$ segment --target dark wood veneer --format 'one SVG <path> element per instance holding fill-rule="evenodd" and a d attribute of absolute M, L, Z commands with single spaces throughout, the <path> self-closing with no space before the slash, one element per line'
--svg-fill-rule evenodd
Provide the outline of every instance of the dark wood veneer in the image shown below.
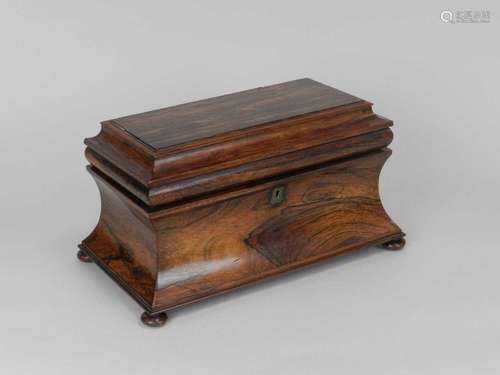
<path fill-rule="evenodd" d="M 404 247 L 403 233 L 383 209 L 378 190 L 378 175 L 391 150 L 386 148 L 392 140 L 391 121 L 374 114 L 370 103 L 308 79 L 304 79 L 104 122 L 100 134 L 85 141 L 88 147 L 85 154 L 91 165 L 89 169 L 99 188 L 102 204 L 100 219 L 95 229 L 82 243 L 78 258 L 85 262 L 94 261 L 147 310 L 141 319 L 147 326 L 162 326 L 167 318 L 164 311 L 219 294 L 350 251 L 373 245 L 395 250 Z"/>
<path fill-rule="evenodd" d="M 221 96 L 199 101 L 111 120 L 117 126 L 128 132 L 153 149 L 157 150 L 244 129 L 316 112 L 331 108 L 362 101 L 358 98 L 307 78 L 284 83 Z"/>

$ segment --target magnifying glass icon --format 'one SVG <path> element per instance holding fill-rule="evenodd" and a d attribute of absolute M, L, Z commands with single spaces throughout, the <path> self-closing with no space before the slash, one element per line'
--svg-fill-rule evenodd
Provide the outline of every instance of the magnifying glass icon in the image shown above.
<path fill-rule="evenodd" d="M 454 23 L 454 19 L 453 12 L 452 12 L 448 10 L 443 10 L 441 13 L 440 17 L 443 22 L 448 23 Z"/>

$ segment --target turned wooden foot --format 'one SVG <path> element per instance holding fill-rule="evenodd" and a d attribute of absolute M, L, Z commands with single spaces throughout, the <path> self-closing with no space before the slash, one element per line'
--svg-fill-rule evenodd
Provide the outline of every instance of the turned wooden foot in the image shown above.
<path fill-rule="evenodd" d="M 87 253 L 80 247 L 80 248 L 77 254 L 77 258 L 82 262 L 89 263 L 93 262 L 93 261 Z"/>
<path fill-rule="evenodd" d="M 396 239 L 380 244 L 379 247 L 388 250 L 395 251 L 400 250 L 404 248 L 406 242 L 404 238 L 402 237 L 397 239 Z"/>
<path fill-rule="evenodd" d="M 164 326 L 168 318 L 167 314 L 163 312 L 161 313 L 151 314 L 147 312 L 144 312 L 141 316 L 141 321 L 146 325 L 150 327 L 159 327 Z"/>

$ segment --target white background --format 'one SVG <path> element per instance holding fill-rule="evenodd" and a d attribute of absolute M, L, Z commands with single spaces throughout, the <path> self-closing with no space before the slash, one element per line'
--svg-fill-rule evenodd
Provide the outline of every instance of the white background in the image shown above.
<path fill-rule="evenodd" d="M 499 122 L 500 12 L 498 2 L 418 1 L 335 2 L 331 1 L 47 1 L 0 1 L 0 302 L 0 374 L 385 374 L 500 374 L 500 258 L 499 239 L 500 183 Z M 141 309 L 94 265 L 76 261 L 76 245 L 92 230 L 98 219 L 100 205 L 97 189 L 85 169 L 83 138 L 97 134 L 101 120 L 303 77 L 310 77 L 375 103 L 374 111 L 395 121 L 394 154 L 383 170 L 381 188 L 385 208 L 409 236 L 406 250 L 396 253 L 372 249 L 171 313 L 167 327 L 154 330 L 140 325 Z M 439 19 L 442 9 L 490 9 L 490 24 L 445 24 Z"/>

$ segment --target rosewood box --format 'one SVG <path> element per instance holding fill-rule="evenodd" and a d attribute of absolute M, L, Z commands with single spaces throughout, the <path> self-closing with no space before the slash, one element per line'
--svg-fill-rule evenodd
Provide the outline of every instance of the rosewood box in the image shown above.
<path fill-rule="evenodd" d="M 391 153 L 387 147 L 392 140 L 391 121 L 373 113 L 371 103 L 310 79 L 293 81 L 106 121 L 97 136 L 85 140 L 89 171 L 99 187 L 102 206 L 98 225 L 80 245 L 79 259 L 85 262 L 93 261 L 145 309 L 141 321 L 150 326 L 162 326 L 167 318 L 166 311 L 340 254 L 374 245 L 395 250 L 404 247 L 403 233 L 385 212 L 379 197 L 378 179 L 382 166 Z"/>

